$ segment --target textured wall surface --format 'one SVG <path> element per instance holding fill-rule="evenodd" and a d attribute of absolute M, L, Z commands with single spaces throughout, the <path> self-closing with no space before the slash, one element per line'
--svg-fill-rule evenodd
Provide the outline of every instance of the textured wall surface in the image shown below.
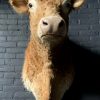
<path fill-rule="evenodd" d="M 80 10 L 76 11 L 71 14 L 70 23 L 70 33 L 69 35 L 71 39 L 79 44 L 88 48 L 91 50 L 95 51 L 96 52 L 100 53 L 100 0 L 85 0 L 85 4 L 84 5 Z"/>
<path fill-rule="evenodd" d="M 33 96 L 28 92 L 25 90 L 22 84 L 20 76 L 21 76 L 22 64 L 23 66 L 24 53 L 27 43 L 29 34 L 28 33 L 28 19 L 26 15 L 19 15 L 14 12 L 9 6 L 9 5 L 6 0 L 1 0 L 0 5 L 0 100 L 34 100 Z M 100 0 L 86 0 L 85 4 L 84 5 L 79 11 L 75 11 L 71 14 L 70 19 L 69 35 L 70 39 L 81 45 L 86 47 L 94 52 L 100 53 Z M 100 100 L 100 99 L 97 98 L 97 99 L 86 98 L 82 100 Z"/>
<path fill-rule="evenodd" d="M 23 63 L 24 53 L 28 38 L 27 25 L 28 21 L 27 20 L 27 16 L 19 15 L 15 14 L 9 6 L 7 2 L 7 1 L 2 0 L 2 2 L 0 2 L 0 100 L 34 100 L 32 95 L 24 89 L 20 76 L 21 76 L 21 72 Z"/>

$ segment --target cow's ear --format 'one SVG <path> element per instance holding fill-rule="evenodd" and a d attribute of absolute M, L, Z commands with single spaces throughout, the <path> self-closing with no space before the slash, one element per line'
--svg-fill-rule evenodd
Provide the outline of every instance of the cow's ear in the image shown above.
<path fill-rule="evenodd" d="M 14 9 L 16 12 L 20 13 L 24 13 L 28 11 L 28 7 L 27 6 L 28 0 L 9 0 L 9 1 L 11 5 Z"/>
<path fill-rule="evenodd" d="M 73 0 L 73 7 L 76 9 L 80 7 L 81 7 L 84 2 L 84 0 Z"/>

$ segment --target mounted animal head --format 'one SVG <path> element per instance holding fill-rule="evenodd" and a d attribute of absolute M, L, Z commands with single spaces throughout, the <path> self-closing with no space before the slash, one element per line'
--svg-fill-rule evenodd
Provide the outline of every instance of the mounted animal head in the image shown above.
<path fill-rule="evenodd" d="M 28 87 L 26 88 L 32 91 L 36 98 L 36 100 L 61 100 L 62 97 L 64 93 L 70 86 L 72 82 L 73 78 L 73 71 L 69 67 L 71 67 L 69 63 L 71 63 L 70 60 L 68 64 L 66 64 L 66 60 L 62 61 L 61 62 L 62 58 L 66 59 L 66 54 L 68 57 L 67 53 L 61 53 L 62 51 L 61 49 L 60 54 L 58 48 L 55 49 L 55 47 L 60 45 L 61 44 L 66 40 L 68 32 L 68 28 L 69 20 L 68 16 L 71 11 L 78 8 L 83 4 L 84 0 L 10 0 L 10 3 L 15 10 L 19 13 L 27 13 L 29 14 L 30 22 L 30 27 L 31 33 L 30 38 L 30 42 L 26 51 L 24 66 L 23 75 L 22 73 L 23 80 L 26 85 L 24 86 Z M 47 51 L 51 50 L 51 52 L 49 52 Z M 56 50 L 53 53 L 52 51 Z M 66 66 L 70 66 L 68 67 L 64 67 Z M 53 56 L 55 57 L 50 57 Z M 41 85 L 40 83 L 41 81 Z"/>
<path fill-rule="evenodd" d="M 30 20 L 31 40 L 32 39 L 34 38 L 35 40 L 44 45 L 47 44 L 47 46 L 54 46 L 60 43 L 67 37 L 68 29 L 68 24 L 69 20 L 68 17 L 69 13 L 73 10 L 71 9 L 76 9 L 80 7 L 83 4 L 84 0 L 10 0 L 10 3 L 15 10 L 19 13 L 27 13 L 28 11 Z"/>

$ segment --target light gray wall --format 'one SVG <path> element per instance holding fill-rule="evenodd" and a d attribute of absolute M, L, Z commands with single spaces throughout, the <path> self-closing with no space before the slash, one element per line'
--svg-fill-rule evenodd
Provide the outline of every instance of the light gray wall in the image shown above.
<path fill-rule="evenodd" d="M 7 1 L 2 0 L 2 2 L 0 4 L 0 100 L 34 100 L 33 95 L 32 97 L 31 93 L 27 92 L 24 88 L 20 77 L 21 75 L 22 68 L 24 56 L 24 52 L 27 44 L 28 38 L 29 35 L 27 31 L 28 31 L 28 22 L 27 18 L 28 19 L 26 15 L 18 15 L 14 12 L 12 10 L 9 6 L 7 2 Z"/>
<path fill-rule="evenodd" d="M 82 46 L 84 46 L 89 49 L 100 54 L 100 0 L 85 0 L 85 4 L 84 5 L 80 10 L 76 11 L 71 14 L 70 23 L 70 30 L 69 34 L 70 38 L 71 39 Z"/>

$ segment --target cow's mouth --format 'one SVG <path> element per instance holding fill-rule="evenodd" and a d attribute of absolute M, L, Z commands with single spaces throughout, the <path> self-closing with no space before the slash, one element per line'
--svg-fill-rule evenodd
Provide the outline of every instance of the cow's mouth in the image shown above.
<path fill-rule="evenodd" d="M 65 36 L 58 34 L 46 34 L 41 36 L 42 41 L 52 42 L 56 41 L 55 42 L 62 40 Z"/>
<path fill-rule="evenodd" d="M 62 43 L 62 42 L 65 38 L 65 36 L 58 34 L 44 34 L 46 35 L 42 35 L 40 39 L 41 40 L 41 44 L 42 42 L 45 46 L 45 43 L 47 47 L 49 44 L 50 48 L 52 45 L 53 47 L 57 45 Z"/>
<path fill-rule="evenodd" d="M 59 34 L 60 35 L 56 34 L 44 34 L 46 35 L 42 35 L 41 38 L 62 38 L 63 36 Z"/>

